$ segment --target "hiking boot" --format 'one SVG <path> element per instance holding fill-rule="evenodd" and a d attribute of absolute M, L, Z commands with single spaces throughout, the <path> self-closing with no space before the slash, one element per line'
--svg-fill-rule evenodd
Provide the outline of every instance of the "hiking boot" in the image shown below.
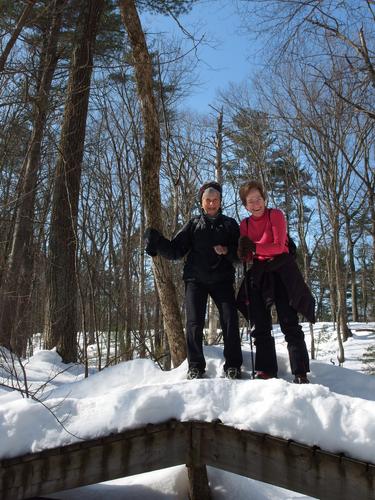
<path fill-rule="evenodd" d="M 189 367 L 187 374 L 187 378 L 188 380 L 197 379 L 202 379 L 204 375 L 204 370 L 194 367 L 190 368 Z"/>
<path fill-rule="evenodd" d="M 293 382 L 293 383 L 298 384 L 309 384 L 310 382 L 306 375 L 307 374 L 302 374 L 298 375 L 296 374 L 294 379 Z"/>
<path fill-rule="evenodd" d="M 256 379 L 267 380 L 272 378 L 276 378 L 276 375 L 272 373 L 263 371 L 257 371 L 254 378 Z"/>
<path fill-rule="evenodd" d="M 238 368 L 232 367 L 225 369 L 225 377 L 229 379 L 241 379 L 241 370 Z"/>

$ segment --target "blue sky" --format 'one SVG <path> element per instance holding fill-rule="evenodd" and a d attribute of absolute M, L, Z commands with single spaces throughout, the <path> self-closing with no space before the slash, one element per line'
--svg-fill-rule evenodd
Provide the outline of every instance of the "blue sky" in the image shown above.
<path fill-rule="evenodd" d="M 211 43 L 199 46 L 198 53 L 200 60 L 197 75 L 198 79 L 201 84 L 193 89 L 193 93 L 185 102 L 186 106 L 202 112 L 210 111 L 209 104 L 214 105 L 217 91 L 226 89 L 229 82 L 239 83 L 247 79 L 255 69 L 255 50 L 252 55 L 249 49 L 255 45 L 241 31 L 241 20 L 236 10 L 235 1 L 225 0 L 205 0 L 194 6 L 191 12 L 179 19 L 182 25 L 191 32 L 198 30 L 198 35 L 203 35 Z M 179 37 L 183 36 L 174 20 L 166 17 L 147 13 L 142 16 L 142 22 L 149 32 L 163 31 L 167 37 L 177 33 Z"/>

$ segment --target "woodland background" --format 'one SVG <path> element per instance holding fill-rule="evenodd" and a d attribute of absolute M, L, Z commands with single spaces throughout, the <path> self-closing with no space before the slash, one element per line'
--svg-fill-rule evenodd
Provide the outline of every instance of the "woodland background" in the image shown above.
<path fill-rule="evenodd" d="M 137 356 L 153 358 L 164 368 L 179 365 L 185 358 L 182 264 L 145 257 L 143 234 L 149 224 L 170 237 L 198 210 L 197 191 L 204 181 L 216 179 L 224 184 L 224 212 L 239 220 L 245 215 L 239 203 L 238 187 L 245 179 L 261 178 L 269 193 L 269 205 L 283 209 L 298 247 L 298 262 L 317 300 L 317 320 L 336 322 L 339 363 L 345 360 L 345 341 L 351 334 L 348 321 L 374 322 L 375 256 L 374 94 L 375 80 L 374 53 L 375 4 L 369 0 L 247 0 L 237 2 L 249 40 L 261 40 L 265 48 L 264 68 L 251 81 L 234 83 L 221 93 L 206 116 L 182 108 L 181 99 L 191 91 L 198 70 L 199 33 L 190 33 L 181 24 L 181 40 L 169 39 L 166 34 L 146 33 L 140 21 L 145 10 L 176 18 L 190 9 L 199 9 L 199 0 L 96 0 L 0 1 L 0 345 L 23 357 L 32 353 L 32 336 L 39 332 L 40 346 L 49 349 L 56 347 L 64 362 L 87 361 L 87 347 L 96 342 L 98 368 Z M 209 307 L 207 343 L 219 341 L 215 308 Z M 190 42 L 192 50 L 184 52 L 182 40 Z M 310 355 L 314 357 L 313 334 Z M 238 266 L 238 283 L 243 270 Z"/>

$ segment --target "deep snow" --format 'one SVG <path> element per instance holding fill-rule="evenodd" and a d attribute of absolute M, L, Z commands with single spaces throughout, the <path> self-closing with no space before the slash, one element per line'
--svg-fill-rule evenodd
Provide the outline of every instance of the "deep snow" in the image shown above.
<path fill-rule="evenodd" d="M 179 367 L 168 372 L 161 371 L 152 361 L 138 359 L 94 372 L 85 380 L 82 366 L 76 365 L 65 366 L 55 351 L 39 351 L 25 364 L 30 391 L 35 392 L 40 387 L 36 395 L 43 403 L 22 397 L 19 392 L 0 387 L 0 458 L 5 458 L 141 426 L 145 424 L 162 422 L 170 419 L 211 421 L 218 418 L 224 423 L 238 428 L 252 430 L 321 447 L 326 450 L 375 463 L 375 377 L 363 373 L 362 354 L 375 340 L 375 324 L 352 324 L 354 336 L 345 343 L 346 362 L 343 367 L 335 365 L 337 345 L 331 325 L 315 324 L 315 335 L 318 359 L 311 362 L 310 385 L 292 385 L 285 341 L 278 328 L 274 328 L 279 366 L 279 378 L 265 381 L 251 379 L 251 363 L 248 342 L 243 337 L 244 365 L 243 380 L 230 381 L 222 377 L 222 346 L 205 347 L 207 366 L 207 377 L 201 380 L 186 381 L 186 361 Z M 187 489 L 186 469 L 182 466 L 79 489 L 75 491 L 58 493 L 55 498 L 119 498 L 125 487 L 131 498 L 185 498 Z M 296 498 L 300 495 L 217 470 L 209 468 L 209 477 L 215 498 L 248 498 L 250 486 L 254 498 Z M 308 347 L 310 342 L 307 323 L 304 326 Z"/>

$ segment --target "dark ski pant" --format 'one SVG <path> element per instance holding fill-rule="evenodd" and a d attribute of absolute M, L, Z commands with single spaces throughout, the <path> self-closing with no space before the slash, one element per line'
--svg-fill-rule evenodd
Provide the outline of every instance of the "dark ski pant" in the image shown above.
<path fill-rule="evenodd" d="M 297 312 L 289 304 L 288 293 L 278 274 L 273 272 L 274 284 L 274 297 L 276 309 L 281 330 L 285 336 L 287 344 L 291 369 L 293 374 L 305 374 L 310 371 L 308 353 L 302 328 L 299 324 Z M 276 375 L 278 370 L 274 338 L 271 333 L 272 327 L 271 309 L 266 307 L 260 290 L 250 286 L 250 314 L 254 328 L 252 333 L 256 350 L 255 371 L 264 371 Z"/>
<path fill-rule="evenodd" d="M 208 297 L 209 294 L 218 308 L 224 343 L 224 357 L 225 359 L 224 370 L 231 367 L 240 368 L 242 364 L 242 355 L 238 319 L 233 283 L 229 281 L 220 282 L 210 285 L 203 284 L 195 281 L 186 281 L 185 286 L 186 328 L 186 335 L 188 359 L 189 368 L 197 368 L 201 370 L 205 369 L 206 363 L 203 352 L 203 331 L 205 323 L 206 310 Z"/>

